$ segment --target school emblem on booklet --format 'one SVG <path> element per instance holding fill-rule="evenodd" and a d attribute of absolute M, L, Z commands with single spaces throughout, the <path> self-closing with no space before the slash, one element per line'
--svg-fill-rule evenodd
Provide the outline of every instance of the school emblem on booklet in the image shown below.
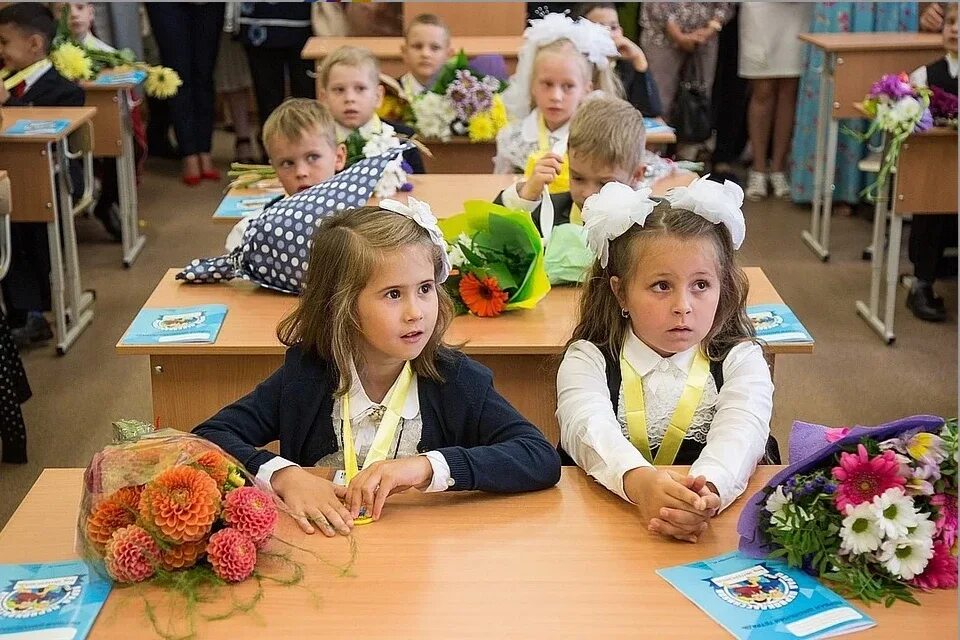
<path fill-rule="evenodd" d="M 754 327 L 757 332 L 766 331 L 771 331 L 784 324 L 784 318 L 780 315 L 773 311 L 766 310 L 748 314 L 751 321 Z"/>
<path fill-rule="evenodd" d="M 199 310 L 186 313 L 163 314 L 152 322 L 154 328 L 160 331 L 178 331 L 202 325 L 206 320 L 204 312 Z"/>
<path fill-rule="evenodd" d="M 786 606 L 796 598 L 798 591 L 797 583 L 789 576 L 781 572 L 772 572 L 763 564 L 759 564 L 732 574 L 711 578 L 707 580 L 714 586 L 714 593 L 725 602 L 741 608 L 759 611 L 775 610 Z"/>
<path fill-rule="evenodd" d="M 77 599 L 82 591 L 82 576 L 75 575 L 46 579 L 12 581 L 7 591 L 0 592 L 0 618 L 22 619 L 34 617 L 57 611 L 65 605 Z"/>

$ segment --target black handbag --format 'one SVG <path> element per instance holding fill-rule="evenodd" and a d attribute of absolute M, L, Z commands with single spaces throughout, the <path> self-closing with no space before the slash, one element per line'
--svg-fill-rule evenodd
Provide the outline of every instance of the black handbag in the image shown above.
<path fill-rule="evenodd" d="M 690 55 L 684 64 L 671 116 L 671 124 L 674 128 L 678 142 L 687 143 L 699 143 L 708 139 L 712 133 L 711 116 L 711 105 L 710 94 L 703 80 L 697 58 Z"/>

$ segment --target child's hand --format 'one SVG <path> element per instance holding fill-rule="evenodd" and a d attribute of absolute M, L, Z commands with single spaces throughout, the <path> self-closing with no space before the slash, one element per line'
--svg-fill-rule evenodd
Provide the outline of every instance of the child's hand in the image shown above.
<path fill-rule="evenodd" d="M 365 508 L 367 514 L 378 520 L 387 497 L 414 487 L 420 489 L 428 487 L 433 477 L 433 468 L 428 457 L 419 455 L 410 457 L 377 462 L 360 472 L 350 482 L 346 489 L 345 504 L 354 518 L 359 516 L 361 507 Z"/>
<path fill-rule="evenodd" d="M 614 43 L 617 48 L 620 57 L 631 62 L 636 70 L 640 72 L 645 72 L 649 66 L 645 55 L 639 46 L 620 32 L 613 36 Z"/>
<path fill-rule="evenodd" d="M 332 538 L 338 532 L 347 536 L 354 524 L 350 514 L 341 501 L 346 492 L 345 488 L 310 473 L 298 466 L 290 466 L 275 472 L 271 478 L 271 486 L 295 516 L 294 518 L 305 533 L 312 534 L 315 530 L 311 523 L 317 524 L 324 535 Z"/>
<path fill-rule="evenodd" d="M 518 195 L 525 200 L 539 200 L 542 196 L 543 188 L 556 180 L 560 173 L 563 159 L 560 155 L 551 152 L 545 154 L 535 163 L 532 176 L 518 187 Z"/>
<path fill-rule="evenodd" d="M 629 499 L 637 504 L 642 516 L 648 523 L 648 529 L 653 532 L 694 543 L 706 528 L 708 519 L 716 512 L 709 498 L 699 495 L 705 481 L 701 478 L 692 479 L 672 471 L 650 467 L 640 467 L 627 472 L 624 477 L 624 489 Z"/>

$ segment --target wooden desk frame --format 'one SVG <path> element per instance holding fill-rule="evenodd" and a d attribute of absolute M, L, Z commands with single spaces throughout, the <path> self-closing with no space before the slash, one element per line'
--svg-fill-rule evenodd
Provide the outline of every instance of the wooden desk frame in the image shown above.
<path fill-rule="evenodd" d="M 800 39 L 823 51 L 824 61 L 820 74 L 820 87 L 814 165 L 814 184 L 810 228 L 801 232 L 802 241 L 825 263 L 829 260 L 829 246 L 839 126 L 839 119 L 863 117 L 853 106 L 854 102 L 862 100 L 872 83 L 878 80 L 883 73 L 909 71 L 942 55 L 942 46 L 939 34 L 882 33 L 850 33 L 836 34 L 800 33 Z"/>

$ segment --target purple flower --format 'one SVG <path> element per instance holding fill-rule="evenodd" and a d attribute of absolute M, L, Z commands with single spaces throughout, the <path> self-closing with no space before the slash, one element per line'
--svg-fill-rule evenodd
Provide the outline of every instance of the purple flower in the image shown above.
<path fill-rule="evenodd" d="M 476 113 L 486 111 L 491 108 L 494 89 L 487 83 L 480 81 L 468 70 L 457 70 L 455 79 L 447 86 L 446 95 L 452 101 L 456 114 L 457 119 L 465 122 Z"/>
<path fill-rule="evenodd" d="M 873 84 L 870 91 L 870 97 L 887 96 L 894 100 L 909 96 L 914 96 L 915 92 L 906 74 L 886 74 L 878 81 Z"/>
<path fill-rule="evenodd" d="M 399 191 L 402 192 L 410 192 L 414 189 L 414 185 L 409 182 L 407 182 L 400 186 Z"/>
<path fill-rule="evenodd" d="M 956 119 L 958 115 L 958 96 L 943 90 L 935 86 L 931 88 L 932 92 L 930 103 L 930 110 L 934 119 Z"/>
<path fill-rule="evenodd" d="M 919 119 L 914 128 L 914 132 L 922 132 L 930 129 L 933 125 L 933 117 L 929 109 L 924 109 L 920 119 Z"/>
<path fill-rule="evenodd" d="M 401 170 L 407 174 L 413 174 L 414 171 L 411 165 L 403 158 L 400 165 Z"/>

